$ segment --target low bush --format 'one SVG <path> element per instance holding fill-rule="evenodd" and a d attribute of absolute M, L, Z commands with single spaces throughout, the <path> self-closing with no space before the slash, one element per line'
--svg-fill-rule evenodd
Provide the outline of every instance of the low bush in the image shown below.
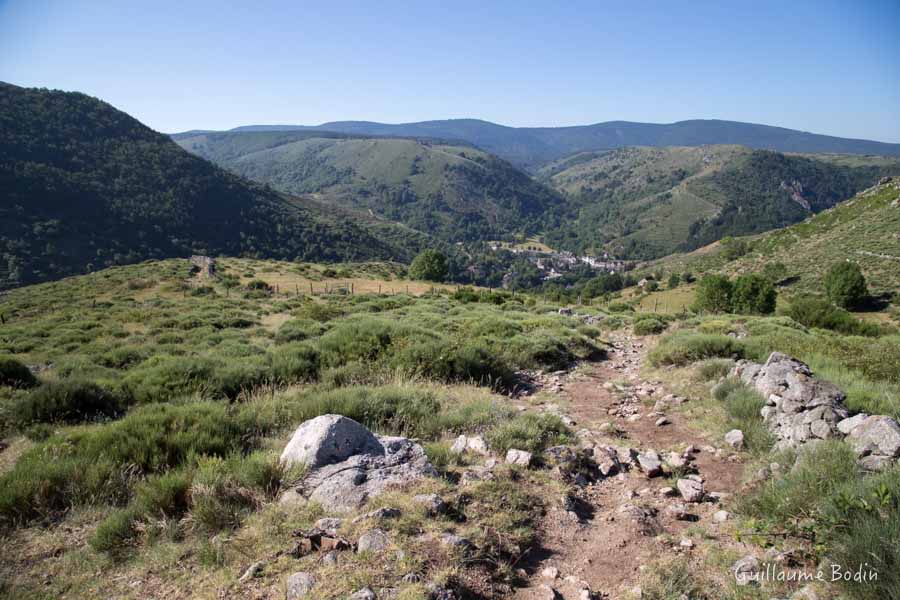
<path fill-rule="evenodd" d="M 207 457 L 199 461 L 191 490 L 193 522 L 207 532 L 237 528 L 246 514 L 277 494 L 281 481 L 283 470 L 278 461 L 263 453 L 254 453 L 246 457 L 234 455 L 225 458 L 217 457 Z"/>
<path fill-rule="evenodd" d="M 710 381 L 717 380 L 728 375 L 731 369 L 734 365 L 734 361 L 727 359 L 708 359 L 698 364 L 696 371 L 698 378 L 703 381 Z"/>
<path fill-rule="evenodd" d="M 854 451 L 843 442 L 829 441 L 804 450 L 797 458 L 795 466 L 779 477 L 769 480 L 738 502 L 739 511 L 754 518 L 753 522 L 763 531 L 772 529 L 812 539 L 816 550 L 825 561 L 841 566 L 841 571 L 873 568 L 878 574 L 877 579 L 864 581 L 844 580 L 837 582 L 843 597 L 858 600 L 879 600 L 883 598 L 896 598 L 900 585 L 900 486 L 900 468 L 894 467 L 879 474 L 865 475 L 858 470 Z"/>
<path fill-rule="evenodd" d="M 659 334 L 666 330 L 667 324 L 655 318 L 649 318 L 636 321 L 633 327 L 634 334 L 641 336 Z"/>
<path fill-rule="evenodd" d="M 833 330 L 844 334 L 876 337 L 882 334 L 882 328 L 875 324 L 866 322 L 856 318 L 849 312 L 834 305 L 826 299 L 813 296 L 800 296 L 792 300 L 785 311 L 785 314 L 797 322 L 807 327 Z"/>
<path fill-rule="evenodd" d="M 689 333 L 678 333 L 663 338 L 659 345 L 649 353 L 648 358 L 653 366 L 670 365 L 684 365 L 701 360 L 713 358 L 744 358 L 747 353 L 745 344 L 741 341 L 725 335 Z"/>
<path fill-rule="evenodd" d="M 303 319 L 293 319 L 284 323 L 278 330 L 275 337 L 276 343 L 281 344 L 292 342 L 301 341 L 320 336 L 324 332 L 325 328 L 321 323 L 312 319 L 305 318 Z"/>
<path fill-rule="evenodd" d="M 94 383 L 77 380 L 64 380 L 57 382 L 47 382 L 34 390 L 16 403 L 13 410 L 16 421 L 22 428 L 34 423 L 51 423 L 60 422 L 73 423 L 95 419 L 115 417 L 124 409 L 125 402 L 114 393 Z"/>
<path fill-rule="evenodd" d="M 440 403 L 432 393 L 423 390 L 393 386 L 376 387 L 354 386 L 323 391 L 317 390 L 303 392 L 287 400 L 292 404 L 293 421 L 300 422 L 326 414 L 340 414 L 353 419 L 374 430 L 416 437 L 433 438 L 441 428 L 438 416 L 441 411 Z"/>
<path fill-rule="evenodd" d="M 320 355 L 316 348 L 306 343 L 290 343 L 277 348 L 271 356 L 271 376 L 275 382 L 284 384 L 311 381 L 317 379 L 320 366 Z"/>
<path fill-rule="evenodd" d="M 17 388 L 29 388 L 37 385 L 38 381 L 28 368 L 19 361 L 9 357 L 0 357 L 0 386 L 5 386 Z"/>
<path fill-rule="evenodd" d="M 572 440 L 571 434 L 559 417 L 549 414 L 525 414 L 501 424 L 489 432 L 488 440 L 492 448 L 500 454 L 504 454 L 510 449 L 515 449 L 538 452 L 552 446 L 566 443 Z"/>
<path fill-rule="evenodd" d="M 760 455 L 770 451 L 774 443 L 774 439 L 762 419 L 760 412 L 766 401 L 757 393 L 743 386 L 737 386 L 724 397 L 725 410 L 729 417 L 728 428 L 742 430 L 744 437 L 744 446 L 746 450 L 755 455 Z"/>
<path fill-rule="evenodd" d="M 181 405 L 150 405 L 133 410 L 122 419 L 105 424 L 79 427 L 51 437 L 22 455 L 12 470 L 0 476 L 0 525 L 22 523 L 43 516 L 49 516 L 79 504 L 123 504 L 129 497 L 134 484 L 143 476 L 162 473 L 182 465 L 198 455 L 223 456 L 253 447 L 257 436 L 266 434 L 276 425 L 252 412 L 232 412 L 223 404 L 200 402 Z"/>

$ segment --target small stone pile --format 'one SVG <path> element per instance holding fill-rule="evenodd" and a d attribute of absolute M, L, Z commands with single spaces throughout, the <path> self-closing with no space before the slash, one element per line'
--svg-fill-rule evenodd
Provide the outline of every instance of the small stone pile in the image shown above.
<path fill-rule="evenodd" d="M 763 365 L 747 361 L 739 361 L 730 374 L 761 394 L 767 400 L 761 414 L 770 431 L 776 436 L 778 449 L 795 448 L 811 442 L 835 438 L 845 438 L 857 452 L 861 466 L 868 470 L 881 470 L 897 461 L 900 456 L 900 425 L 891 417 L 860 414 L 852 417 L 844 404 L 845 394 L 834 384 L 815 377 L 808 365 L 796 359 L 774 351 Z"/>

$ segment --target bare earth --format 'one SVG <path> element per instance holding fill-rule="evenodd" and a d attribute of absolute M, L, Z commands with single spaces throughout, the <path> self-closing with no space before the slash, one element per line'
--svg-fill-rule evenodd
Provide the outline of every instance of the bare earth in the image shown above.
<path fill-rule="evenodd" d="M 675 487 L 675 479 L 660 477 L 650 478 L 634 467 L 623 474 L 601 480 L 582 489 L 578 496 L 583 502 L 577 520 L 560 508 L 549 512 L 542 526 L 542 549 L 519 564 L 528 574 L 528 585 L 512 596 L 517 600 L 532 600 L 604 598 L 630 598 L 640 579 L 640 567 L 662 557 L 694 550 L 681 546 L 682 539 L 691 539 L 686 530 L 694 524 L 703 524 L 711 535 L 717 535 L 717 529 L 728 526 L 713 524 L 712 514 L 723 508 L 715 498 L 687 505 L 695 521 L 678 520 L 665 510 L 667 506 L 684 502 L 679 496 L 665 497 L 658 491 L 664 487 Z M 707 494 L 721 492 L 723 499 L 739 488 L 742 468 L 733 454 L 710 452 L 709 441 L 698 437 L 675 410 L 664 412 L 670 424 L 657 426 L 658 413 L 652 414 L 654 401 L 670 393 L 660 385 L 648 385 L 639 374 L 646 351 L 643 343 L 623 333 L 612 340 L 616 348 L 610 352 L 610 360 L 592 366 L 584 375 L 563 382 L 562 394 L 568 401 L 561 411 L 576 422 L 575 429 L 595 430 L 602 422 L 612 422 L 623 434 L 620 440 L 605 438 L 614 445 L 644 450 L 654 449 L 664 457 L 668 451 L 682 452 L 691 444 L 697 449 L 692 463 L 703 480 Z M 608 413 L 621 401 L 622 393 L 617 387 L 634 390 L 625 384 L 654 388 L 638 403 L 640 418 L 632 421 Z M 720 536 L 724 545 L 729 543 L 725 536 Z M 594 596 L 584 594 L 587 587 Z"/>

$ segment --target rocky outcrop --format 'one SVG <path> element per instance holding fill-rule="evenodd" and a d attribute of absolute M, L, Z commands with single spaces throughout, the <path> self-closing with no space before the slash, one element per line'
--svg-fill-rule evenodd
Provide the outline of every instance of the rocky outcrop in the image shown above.
<path fill-rule="evenodd" d="M 857 453 L 860 465 L 867 470 L 881 470 L 895 463 L 900 457 L 900 425 L 888 415 L 872 416 L 861 414 L 851 417 L 844 403 L 845 395 L 837 386 L 814 376 L 808 365 L 796 359 L 774 351 L 764 365 L 740 360 L 729 375 L 739 379 L 767 399 L 761 413 L 763 419 L 776 438 L 778 448 L 795 448 L 812 441 L 844 437 Z"/>
<path fill-rule="evenodd" d="M 731 374 L 761 394 L 767 401 L 761 413 L 769 429 L 776 436 L 778 449 L 793 448 L 814 439 L 827 439 L 841 436 L 836 424 L 849 416 L 843 402 L 846 395 L 832 383 L 814 377 L 806 363 L 774 351 L 763 365 L 741 361 L 734 367 Z"/>
<path fill-rule="evenodd" d="M 422 447 L 406 438 L 376 436 L 359 423 L 339 415 L 324 415 L 303 423 L 295 432 L 281 457 L 283 465 L 303 464 L 311 469 L 297 486 L 288 492 L 318 503 L 328 512 L 348 512 L 361 506 L 370 498 L 392 487 L 399 487 L 428 476 L 436 476 L 437 472 L 430 463 Z"/>

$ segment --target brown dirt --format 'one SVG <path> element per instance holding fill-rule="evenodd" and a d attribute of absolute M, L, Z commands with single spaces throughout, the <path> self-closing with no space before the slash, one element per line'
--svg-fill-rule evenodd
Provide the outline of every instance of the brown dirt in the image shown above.
<path fill-rule="evenodd" d="M 701 541 L 686 530 L 697 525 L 705 526 L 707 536 L 722 536 L 718 530 L 724 526 L 714 524 L 710 516 L 723 507 L 718 502 L 710 501 L 688 505 L 690 512 L 699 518 L 694 522 L 677 520 L 665 511 L 667 505 L 683 502 L 680 497 L 666 498 L 657 491 L 663 487 L 675 487 L 675 480 L 663 477 L 648 478 L 635 468 L 622 475 L 606 478 L 584 488 L 578 496 L 584 503 L 580 523 L 560 509 L 551 509 L 541 527 L 541 550 L 520 563 L 528 574 L 526 587 L 520 588 L 512 598 L 516 600 L 550 599 L 549 584 L 560 599 L 581 599 L 580 592 L 586 586 L 599 598 L 628 598 L 633 588 L 639 583 L 641 567 L 663 557 L 696 550 L 682 548 L 679 543 L 685 538 Z M 665 411 L 670 424 L 657 427 L 655 416 L 651 416 L 653 401 L 669 393 L 661 384 L 641 407 L 642 418 L 633 422 L 607 413 L 620 401 L 617 391 L 604 388 L 604 382 L 640 384 L 644 381 L 639 374 L 646 351 L 643 343 L 623 333 L 612 341 L 618 347 L 610 353 L 610 360 L 590 366 L 586 372 L 565 382 L 562 393 L 568 402 L 562 411 L 577 422 L 575 429 L 596 429 L 602 422 L 611 422 L 624 433 L 621 439 L 605 438 L 604 443 L 644 450 L 653 448 L 658 451 L 683 450 L 689 445 L 708 448 L 710 442 L 699 435 L 676 409 Z M 742 469 L 737 456 L 700 450 L 694 457 L 693 465 L 704 479 L 706 492 L 732 493 L 739 488 Z M 624 505 L 632 505 L 656 513 L 652 517 L 637 520 L 619 510 Z M 560 575 L 554 580 L 541 575 L 546 567 L 556 567 Z"/>

